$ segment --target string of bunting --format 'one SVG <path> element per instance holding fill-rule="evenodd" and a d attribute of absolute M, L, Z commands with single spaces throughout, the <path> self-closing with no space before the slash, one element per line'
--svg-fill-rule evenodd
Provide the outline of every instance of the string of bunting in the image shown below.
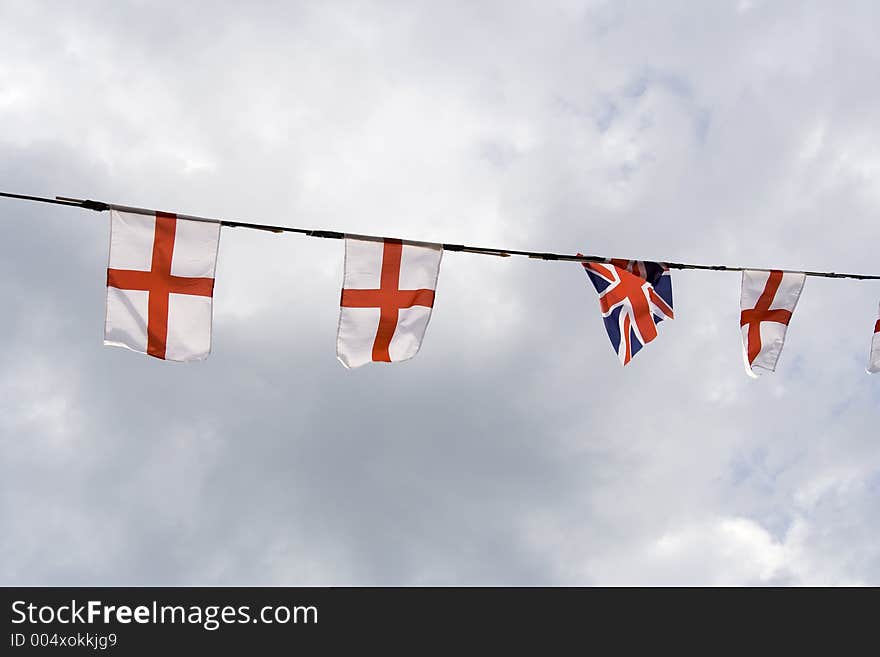
<path fill-rule="evenodd" d="M 581 263 L 597 291 L 605 328 L 621 363 L 625 366 L 642 347 L 656 338 L 661 321 L 674 319 L 671 270 L 741 271 L 741 324 L 744 363 L 749 376 L 775 371 L 788 329 L 807 277 L 880 281 L 880 275 L 627 260 L 591 255 L 558 253 L 437 243 L 195 216 L 69 197 L 47 197 L 1 192 L 0 197 L 110 212 L 111 224 L 104 344 L 120 346 L 164 360 L 182 361 L 203 360 L 210 352 L 214 277 L 221 226 L 345 240 L 345 263 L 337 338 L 337 358 L 348 368 L 372 362 L 397 362 L 410 359 L 418 352 L 431 315 L 443 251 L 502 257 L 519 256 L 543 260 Z M 875 325 L 869 353 L 868 372 L 880 372 L 880 318 Z"/>

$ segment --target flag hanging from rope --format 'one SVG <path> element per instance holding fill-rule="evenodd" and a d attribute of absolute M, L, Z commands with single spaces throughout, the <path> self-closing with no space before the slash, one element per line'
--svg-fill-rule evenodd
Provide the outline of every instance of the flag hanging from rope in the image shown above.
<path fill-rule="evenodd" d="M 172 214 L 158 212 L 153 215 L 130 214 L 113 210 L 111 214 L 111 232 L 107 284 L 105 331 L 104 344 L 123 347 L 164 360 L 181 361 L 201 360 L 207 357 L 211 347 L 212 301 L 220 223 L 189 221 Z"/>
<path fill-rule="evenodd" d="M 878 319 L 875 325 L 870 354 L 868 367 L 867 369 L 869 373 L 880 373 L 880 319 Z"/>
<path fill-rule="evenodd" d="M 337 357 L 346 368 L 358 367 L 370 362 L 395 362 L 410 359 L 418 352 L 431 316 L 443 248 L 438 244 L 409 244 L 396 239 L 366 240 L 346 237 L 344 277 L 337 337 Z"/>
<path fill-rule="evenodd" d="M 761 371 L 774 372 L 785 341 L 787 329 L 800 297 L 806 277 L 803 273 L 784 273 L 780 271 L 755 271 L 745 270 L 742 276 L 741 301 L 741 328 L 743 343 L 743 353 L 747 373 L 756 378 Z"/>
<path fill-rule="evenodd" d="M 582 264 L 599 295 L 600 307 L 607 333 L 622 365 L 627 365 L 643 346 L 656 338 L 658 334 L 657 325 L 665 319 L 674 319 L 671 275 L 667 267 L 661 263 L 612 259 L 605 263 L 586 262 Z"/>

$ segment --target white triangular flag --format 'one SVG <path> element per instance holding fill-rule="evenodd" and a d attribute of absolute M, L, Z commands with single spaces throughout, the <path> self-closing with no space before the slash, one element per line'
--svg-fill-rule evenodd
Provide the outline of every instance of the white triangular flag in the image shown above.
<path fill-rule="evenodd" d="M 345 267 L 337 339 L 337 358 L 348 368 L 358 367 L 370 362 L 395 362 L 410 359 L 418 352 L 431 315 L 443 249 L 439 244 L 409 244 L 396 239 L 368 240 L 345 237 Z"/>
<path fill-rule="evenodd" d="M 741 327 L 743 343 L 743 354 L 747 373 L 751 376 L 757 376 L 761 371 L 774 372 L 783 347 L 789 322 L 796 307 L 805 282 L 805 275 L 801 273 L 784 273 L 780 271 L 743 271 L 741 298 Z"/>
<path fill-rule="evenodd" d="M 201 360 L 208 356 L 211 346 L 212 300 L 220 227 L 219 223 L 179 219 L 176 215 L 158 212 L 154 215 L 133 214 L 112 210 L 110 248 L 107 281 L 105 344 L 123 347 L 161 359 L 179 361 Z"/>

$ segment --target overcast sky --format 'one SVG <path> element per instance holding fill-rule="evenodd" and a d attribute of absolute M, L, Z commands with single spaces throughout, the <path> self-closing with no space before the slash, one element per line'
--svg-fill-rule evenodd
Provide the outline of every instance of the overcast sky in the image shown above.
<path fill-rule="evenodd" d="M 342 242 L 228 229 L 222 231 L 215 292 L 213 353 L 205 363 L 173 364 L 102 346 L 109 215 L 3 200 L 0 214 L 0 582 L 7 585 L 880 584 L 880 379 L 863 371 L 880 294 L 877 283 L 808 279 L 776 373 L 753 382 L 742 371 L 738 274 L 675 272 L 675 319 L 625 368 L 620 367 L 603 328 L 595 292 L 579 265 L 446 253 L 433 318 L 420 354 L 410 362 L 345 370 L 334 357 L 343 257 Z M 47 2 L 3 0 L 0 4 L 0 189 L 25 193 L 85 197 L 196 214 L 427 240 L 638 258 L 878 273 L 880 234 L 880 6 L 873 2 L 211 2 Z"/>

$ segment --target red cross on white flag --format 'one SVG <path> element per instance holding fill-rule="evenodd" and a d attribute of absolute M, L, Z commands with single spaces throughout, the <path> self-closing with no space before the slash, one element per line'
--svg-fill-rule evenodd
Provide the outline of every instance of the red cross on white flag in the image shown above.
<path fill-rule="evenodd" d="M 391 239 L 371 241 L 346 237 L 345 243 L 345 268 L 337 340 L 337 358 L 348 368 L 358 367 L 370 362 L 395 362 L 410 359 L 418 352 L 431 315 L 442 254 L 441 245 L 426 244 L 414 245 Z"/>
<path fill-rule="evenodd" d="M 784 273 L 780 271 L 743 271 L 741 301 L 741 326 L 743 341 L 744 357 L 747 373 L 754 377 L 760 373 L 754 370 L 774 371 L 783 347 L 789 322 L 796 307 L 805 282 L 805 275 L 798 273 Z"/>
<path fill-rule="evenodd" d="M 867 371 L 870 373 L 880 373 L 880 319 L 878 319 L 875 325 Z"/>
<path fill-rule="evenodd" d="M 104 344 L 123 347 L 161 359 L 177 361 L 201 360 L 208 356 L 211 346 L 212 300 L 220 224 L 179 219 L 175 215 L 157 212 L 155 216 L 118 212 L 114 209 L 111 213 L 111 232 Z"/>

